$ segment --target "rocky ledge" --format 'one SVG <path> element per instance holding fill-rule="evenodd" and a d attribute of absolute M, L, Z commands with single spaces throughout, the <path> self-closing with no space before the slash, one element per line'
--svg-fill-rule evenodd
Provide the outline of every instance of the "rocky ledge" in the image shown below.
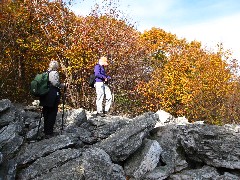
<path fill-rule="evenodd" d="M 151 112 L 146 113 L 132 119 L 124 117 L 116 116 L 97 117 L 93 114 L 83 109 L 77 109 L 65 111 L 63 116 L 62 112 L 58 113 L 54 136 L 47 139 L 43 137 L 43 121 L 40 121 L 41 114 L 39 108 L 29 107 L 25 107 L 11 103 L 7 98 L 0 101 L 0 180 L 26 180 L 30 179 L 47 180 L 82 180 L 124 180 L 128 179 L 133 180 L 161 180 L 165 179 L 174 180 L 184 180 L 192 179 L 199 180 L 203 179 L 224 180 L 240 180 L 240 126 L 235 124 L 220 126 L 207 125 L 202 122 L 189 123 L 186 118 L 182 117 L 175 118 L 168 113 L 161 110 L 155 113 Z"/>

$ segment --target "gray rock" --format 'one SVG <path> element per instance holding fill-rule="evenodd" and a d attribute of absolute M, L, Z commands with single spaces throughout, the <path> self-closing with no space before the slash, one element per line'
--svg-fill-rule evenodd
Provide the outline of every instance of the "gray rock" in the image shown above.
<path fill-rule="evenodd" d="M 3 156 L 1 152 L 0 153 L 0 165 L 1 165 L 3 158 Z"/>
<path fill-rule="evenodd" d="M 203 162 L 208 165 L 216 167 L 222 167 L 232 169 L 240 169 L 240 133 L 236 133 L 232 130 L 228 130 L 224 127 L 211 125 L 191 125 L 179 127 L 180 130 L 178 139 L 180 139 L 181 144 L 183 147 L 185 152 L 191 160 L 198 162 Z"/>
<path fill-rule="evenodd" d="M 141 116 L 139 116 L 133 119 L 133 121 L 128 124 L 121 129 L 102 141 L 94 147 L 98 147 L 102 149 L 108 153 L 113 161 L 115 162 L 127 160 L 126 159 L 141 146 L 143 138 L 149 133 L 149 131 L 153 129 L 155 125 L 157 120 L 157 116 L 155 114 L 151 113 L 146 113 Z"/>
<path fill-rule="evenodd" d="M 35 180 L 86 180 L 84 177 L 84 170 L 82 166 L 82 158 L 80 157 L 67 162 L 61 166 L 53 169 L 49 172 L 37 177 L 33 179 Z"/>
<path fill-rule="evenodd" d="M 17 157 L 17 161 L 19 165 L 23 165 L 36 160 L 37 159 L 43 156 L 45 156 L 55 151 L 60 149 L 67 148 L 74 145 L 73 141 L 75 141 L 72 138 L 66 135 L 60 135 L 49 139 L 45 139 L 41 141 L 29 144 L 30 145 L 25 146 L 19 153 Z"/>
<path fill-rule="evenodd" d="M 16 165 L 15 160 L 12 159 L 19 150 L 19 149 L 23 142 L 23 137 L 18 134 L 21 132 L 22 132 L 22 127 L 18 122 L 14 122 L 14 123 L 7 125 L 0 129 L 0 149 L 1 153 L 0 174 L 0 179 L 2 175 L 3 179 L 15 179 L 16 171 Z M 12 111 L 9 109 L 5 111 Z"/>
<path fill-rule="evenodd" d="M 233 131 L 236 133 L 240 133 L 240 125 L 234 124 L 224 124 L 226 125 L 222 126 L 228 130 Z"/>
<path fill-rule="evenodd" d="M 4 180 L 14 180 L 16 179 L 17 169 L 17 164 L 15 160 L 13 159 L 12 159 L 8 161 L 3 165 L 5 166 L 1 167 L 1 170 L 4 171 L 4 175 L 2 176 Z"/>
<path fill-rule="evenodd" d="M 127 175 L 130 176 L 131 176 L 137 179 L 142 177 L 142 176 L 148 172 L 152 171 L 157 165 L 159 161 L 160 155 L 162 151 L 162 150 L 158 142 L 154 140 L 151 140 L 145 139 L 141 147 L 129 158 L 127 160 L 125 164 L 124 165 L 124 169 Z"/>
<path fill-rule="evenodd" d="M 81 140 L 81 141 L 85 143 L 92 144 L 96 142 L 96 138 L 91 135 L 93 134 L 89 131 L 83 128 L 79 127 L 73 127 L 66 129 L 67 134 L 68 133 L 72 133 L 76 135 L 75 136 Z"/>
<path fill-rule="evenodd" d="M 99 117 L 100 118 L 89 119 L 88 122 L 94 127 L 92 131 L 93 136 L 97 138 L 98 139 L 105 139 L 109 137 L 109 136 L 117 131 L 118 131 L 128 124 L 130 120 L 128 118 L 124 118 L 116 116 L 110 116 L 112 117 L 107 117 L 103 118 Z"/>
<path fill-rule="evenodd" d="M 15 136 L 3 146 L 1 150 L 3 155 L 3 159 L 4 161 L 8 159 L 5 158 L 11 159 L 12 158 L 14 158 L 14 156 L 19 150 L 24 141 L 22 136 L 17 135 Z"/>
<path fill-rule="evenodd" d="M 178 133 L 179 135 L 178 128 L 180 126 L 172 125 L 169 125 L 165 126 L 159 127 L 150 132 L 154 135 L 153 139 L 157 140 L 163 150 L 161 154 L 161 159 L 162 161 L 165 165 L 167 170 L 166 174 L 180 171 L 188 167 L 188 162 L 187 164 L 185 153 L 183 149 L 183 148 L 179 142 Z"/>
<path fill-rule="evenodd" d="M 3 99 L 1 100 L 0 101 L 0 113 L 1 113 L 6 110 L 10 108 L 11 106 L 11 101 L 8 99 Z"/>
<path fill-rule="evenodd" d="M 66 119 L 65 124 L 66 122 L 66 127 L 73 126 L 80 126 L 83 122 L 87 121 L 87 118 L 85 110 L 81 108 L 73 110 L 69 112 L 68 111 L 68 116 L 66 111 L 66 117 L 67 115 Z"/>
<path fill-rule="evenodd" d="M 83 160 L 82 166 L 84 173 L 85 179 L 97 180 L 101 179 L 108 180 L 126 180 L 125 175 L 122 167 L 116 164 L 112 163 L 112 162 L 109 155 L 104 151 L 101 149 L 95 148 L 94 148 L 86 150 L 87 151 L 83 153 L 82 162 Z"/>
<path fill-rule="evenodd" d="M 194 179 L 198 180 L 209 179 L 214 179 L 219 176 L 218 172 L 217 172 L 216 168 L 208 166 L 205 166 L 199 169 L 187 170 L 185 170 L 181 172 L 170 176 L 168 179 L 173 180 Z"/>
<path fill-rule="evenodd" d="M 159 166 L 161 167 L 157 167 L 153 170 L 145 174 L 146 175 L 142 178 L 140 179 L 147 180 L 164 180 L 171 174 L 172 170 L 173 169 L 169 166 Z"/>
<path fill-rule="evenodd" d="M 0 149 L 8 143 L 13 141 L 13 140 L 17 135 L 18 137 L 18 133 L 22 131 L 22 126 L 18 123 L 14 123 L 12 124 L 11 124 L 2 128 L 1 130 L 0 128 Z"/>
<path fill-rule="evenodd" d="M 226 172 L 224 174 L 219 176 L 213 179 L 216 180 L 239 180 L 240 179 L 240 175 L 236 175 Z"/>
<path fill-rule="evenodd" d="M 16 110 L 12 108 L 5 110 L 3 114 L 2 112 L 0 115 L 0 127 L 9 125 L 10 123 L 14 123 L 14 122 L 16 118 Z"/>
<path fill-rule="evenodd" d="M 71 148 L 68 149 L 58 150 L 54 152 L 49 155 L 38 159 L 32 164 L 28 167 L 23 170 L 19 173 L 18 178 L 26 180 L 35 178 L 44 174 L 46 174 L 52 170 L 53 168 L 57 168 L 67 162 L 80 156 L 81 155 L 81 151 L 74 149 L 69 149 Z"/>
<path fill-rule="evenodd" d="M 41 114 L 41 110 L 37 110 L 39 111 L 26 111 L 25 116 L 26 120 L 28 118 L 32 119 L 36 119 L 40 118 Z"/>
<path fill-rule="evenodd" d="M 140 180 L 183 179 L 197 179 L 195 178 L 216 180 L 229 179 L 234 180 L 240 178 L 239 167 L 240 148 L 239 135 L 239 125 L 212 126 L 201 124 L 189 124 L 184 117 L 176 118 L 167 113 L 161 113 L 167 116 L 159 116 L 155 113 L 146 113 L 133 119 L 117 116 L 97 117 L 92 114 L 86 116 L 86 112 L 82 109 L 67 111 L 63 120 L 60 112 L 58 113 L 54 131 L 62 134 L 49 139 L 38 139 L 40 142 L 29 142 L 29 140 L 35 139 L 36 131 L 40 116 L 39 108 L 25 108 L 20 104 L 11 105 L 11 102 L 7 100 L 0 112 L 0 179 L 30 179 L 55 180 L 64 179 L 68 180 L 103 179 L 125 179 L 125 173 L 121 165 L 125 165 L 125 170 L 129 176 L 127 178 Z M 160 126 L 154 129 L 156 122 L 160 122 Z M 64 130 L 60 128 L 64 119 Z M 157 141 L 162 150 L 158 151 Z M 160 159 L 156 157 L 160 151 Z"/>
<path fill-rule="evenodd" d="M 38 131 L 38 127 L 34 127 L 36 128 L 29 130 L 31 131 L 28 131 L 26 135 L 26 139 L 32 141 L 32 140 L 36 140 L 38 137 L 36 136 L 39 136 L 39 138 L 42 133 L 40 132 L 42 132 L 44 127 L 42 126 L 44 125 L 40 125 L 39 129 L 39 133 Z"/>

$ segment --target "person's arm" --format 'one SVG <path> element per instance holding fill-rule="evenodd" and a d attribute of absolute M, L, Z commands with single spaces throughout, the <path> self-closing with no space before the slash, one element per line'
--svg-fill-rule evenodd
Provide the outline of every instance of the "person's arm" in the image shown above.
<path fill-rule="evenodd" d="M 65 86 L 64 85 L 63 83 L 60 83 L 59 78 L 59 73 L 56 71 L 50 71 L 49 74 L 49 80 L 53 86 L 61 88 Z"/>

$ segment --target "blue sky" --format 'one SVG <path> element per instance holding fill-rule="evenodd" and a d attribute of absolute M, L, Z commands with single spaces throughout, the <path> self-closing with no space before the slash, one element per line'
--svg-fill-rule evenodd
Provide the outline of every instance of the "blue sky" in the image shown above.
<path fill-rule="evenodd" d="M 149 30 L 153 27 L 161 28 L 166 31 L 177 35 L 178 38 L 185 38 L 189 41 L 196 40 L 202 42 L 202 44 L 205 48 L 215 51 L 217 43 L 223 43 L 224 49 L 229 49 L 233 52 L 232 58 L 236 58 L 240 61 L 240 0 L 119 0 L 119 9 L 132 19 L 130 21 L 136 22 L 136 26 L 139 31 Z M 103 0 L 75 0 L 75 2 L 71 8 L 77 15 L 86 15 L 90 13 L 92 6 L 96 3 L 101 3 Z"/>

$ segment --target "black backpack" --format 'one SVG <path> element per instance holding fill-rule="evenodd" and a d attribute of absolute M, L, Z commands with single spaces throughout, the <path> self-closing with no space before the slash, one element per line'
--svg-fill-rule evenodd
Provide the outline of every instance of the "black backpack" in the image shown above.
<path fill-rule="evenodd" d="M 89 86 L 93 88 L 94 88 L 95 80 L 96 76 L 95 78 L 95 74 L 91 74 L 89 78 Z"/>

